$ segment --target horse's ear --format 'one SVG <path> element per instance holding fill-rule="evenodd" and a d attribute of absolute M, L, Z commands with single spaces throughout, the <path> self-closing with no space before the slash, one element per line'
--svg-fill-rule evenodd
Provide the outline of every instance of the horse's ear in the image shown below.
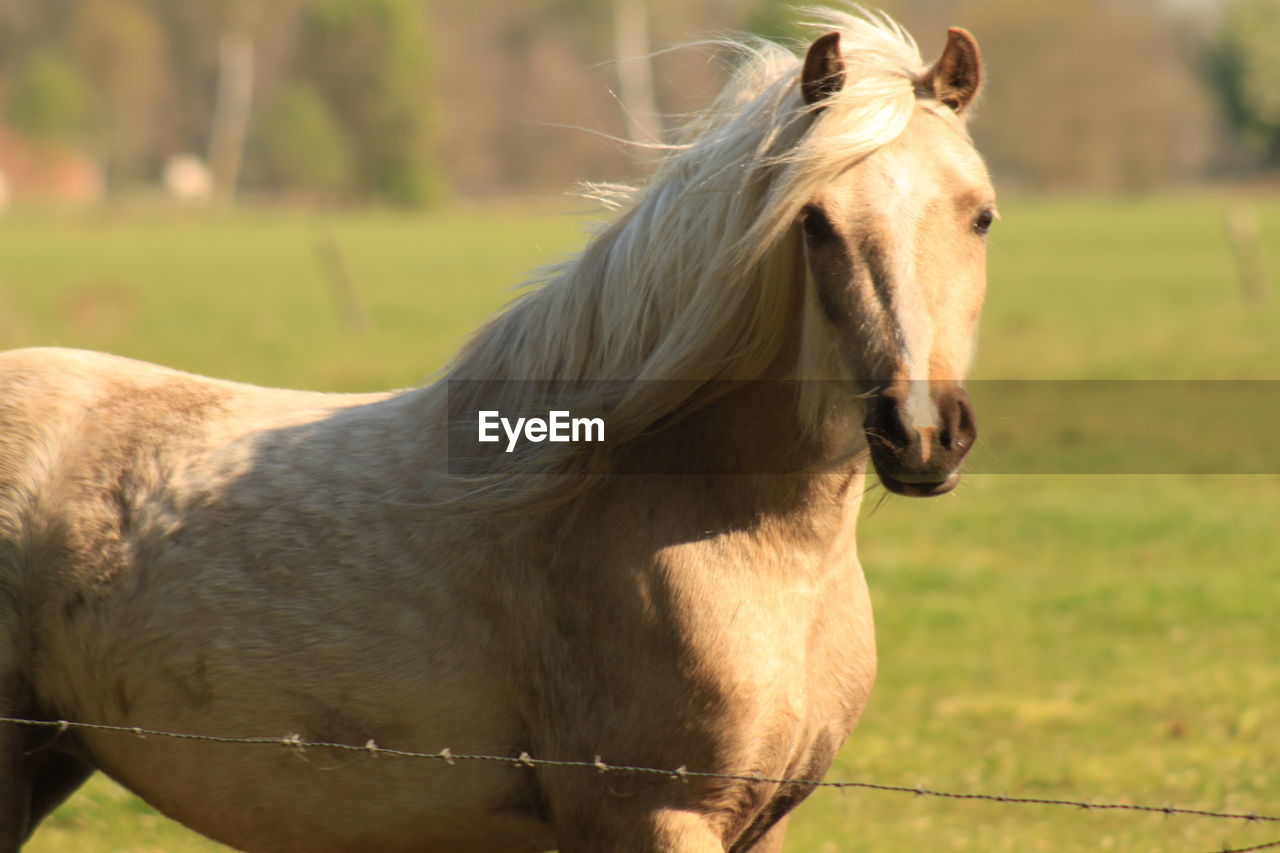
<path fill-rule="evenodd" d="M 946 45 L 941 56 L 922 78 L 920 86 L 922 94 L 940 101 L 956 112 L 961 113 L 972 103 L 980 87 L 982 75 L 980 52 L 976 41 L 970 33 L 960 28 L 950 28 Z"/>
<path fill-rule="evenodd" d="M 840 32 L 834 31 L 817 38 L 809 48 L 804 63 L 801 81 L 801 90 L 805 103 L 809 105 L 818 104 L 842 89 L 845 81 L 845 67 L 840 50 Z"/>

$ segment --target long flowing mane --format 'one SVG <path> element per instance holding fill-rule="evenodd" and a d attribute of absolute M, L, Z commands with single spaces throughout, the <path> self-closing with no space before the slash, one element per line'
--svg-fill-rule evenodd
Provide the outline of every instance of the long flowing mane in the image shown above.
<path fill-rule="evenodd" d="M 807 199 L 855 162 L 901 135 L 916 104 L 915 88 L 925 70 L 914 39 L 889 18 L 862 11 L 813 10 L 812 30 L 839 29 L 847 69 L 845 87 L 818 109 L 805 104 L 799 92 L 801 61 L 791 49 L 760 38 L 722 39 L 713 43 L 738 58 L 733 73 L 714 103 L 682 127 L 646 185 L 589 187 L 588 194 L 620 212 L 577 256 L 545 272 L 531 289 L 476 334 L 443 375 L 457 394 L 467 380 L 532 380 L 506 383 L 504 404 L 515 410 L 536 407 L 541 382 L 569 383 L 608 380 L 625 385 L 608 404 L 610 440 L 640 435 L 660 420 L 695 405 L 699 382 L 764 378 L 820 378 L 829 375 L 830 346 L 822 339 L 811 298 L 794 282 L 803 275 L 794 225 Z"/>

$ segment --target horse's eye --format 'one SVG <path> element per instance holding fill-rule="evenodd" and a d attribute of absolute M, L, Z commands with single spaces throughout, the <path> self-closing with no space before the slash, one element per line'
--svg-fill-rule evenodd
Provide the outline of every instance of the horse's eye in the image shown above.
<path fill-rule="evenodd" d="M 810 205 L 805 208 L 802 215 L 802 226 L 807 237 L 816 242 L 821 242 L 832 238 L 835 234 L 833 226 L 824 212 L 815 206 Z"/>
<path fill-rule="evenodd" d="M 984 209 L 978 216 L 974 222 L 974 230 L 979 234 L 983 235 L 987 234 L 994 220 L 994 212 L 990 209 Z"/>

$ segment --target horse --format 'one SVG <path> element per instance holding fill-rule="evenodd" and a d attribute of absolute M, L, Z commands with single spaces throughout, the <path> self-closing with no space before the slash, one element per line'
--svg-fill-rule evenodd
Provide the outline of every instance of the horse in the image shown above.
<path fill-rule="evenodd" d="M 97 769 L 195 832 L 246 851 L 647 851 L 780 851 L 789 812 L 811 791 L 860 717 L 877 671 L 873 619 L 854 534 L 870 467 L 890 493 L 930 497 L 953 489 L 977 429 L 964 387 L 985 287 L 985 235 L 996 214 L 990 180 L 965 128 L 983 73 L 974 37 L 952 28 L 938 60 L 925 66 L 913 39 L 887 17 L 823 11 L 802 55 L 767 41 L 729 40 L 741 58 L 720 95 L 681 130 L 643 188 L 596 187 L 622 210 L 575 257 L 555 268 L 476 333 L 432 383 L 408 390 L 354 396 L 259 388 L 101 354 L 49 347 L 0 356 L 0 716 L 226 737 L 295 737 L 304 741 L 697 771 L 715 775 L 630 774 L 516 761 L 435 762 L 0 724 L 0 850 L 17 851 L 50 811 Z M 530 453 L 454 454 L 458 412 L 527 410 L 552 383 L 603 416 L 608 442 L 529 442 Z"/>

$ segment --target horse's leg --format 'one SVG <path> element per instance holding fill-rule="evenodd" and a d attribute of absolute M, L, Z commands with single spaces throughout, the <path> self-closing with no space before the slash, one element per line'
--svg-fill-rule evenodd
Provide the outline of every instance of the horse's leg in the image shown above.
<path fill-rule="evenodd" d="M 61 752 L 48 752 L 31 756 L 31 768 L 29 777 L 31 781 L 28 830 L 32 833 L 38 824 L 80 787 L 95 770 L 77 757 Z"/>
<path fill-rule="evenodd" d="M 27 825 L 29 806 L 26 791 L 26 780 L 23 776 L 23 734 L 17 726 L 10 724 L 0 724 L 0 853 L 16 853 L 27 836 Z"/>
<path fill-rule="evenodd" d="M 27 836 L 29 801 L 24 755 L 28 733 L 23 726 L 10 723 L 0 723 L 0 853 L 11 853 L 19 849 Z M 26 698 L 25 681 L 18 673 L 16 644 L 10 641 L 4 620 L 0 619 L 0 715 L 21 718 L 27 705 Z M 8 615 L 0 604 L 0 617 Z M 6 591 L 0 586 L 0 595 Z"/>
<path fill-rule="evenodd" d="M 562 853 L 725 853 L 725 845 L 703 817 L 691 812 L 676 810 L 663 810 L 633 821 L 626 809 L 616 809 L 597 821 L 577 822 L 570 828 L 560 830 L 558 850 Z"/>
<path fill-rule="evenodd" d="M 0 799 L 0 853 L 14 853 L 28 839 L 40 822 L 82 784 L 94 770 L 80 759 L 63 752 L 41 749 L 40 735 L 48 739 L 48 729 L 25 730 L 12 724 L 0 724 Z"/>
<path fill-rule="evenodd" d="M 0 722 L 0 853 L 16 852 L 44 818 L 82 784 L 94 770 L 88 764 L 56 747 L 56 739 L 65 736 L 50 728 L 34 728 Z M 32 716 L 20 690 L 21 678 L 0 678 L 0 715 L 21 718 Z"/>

